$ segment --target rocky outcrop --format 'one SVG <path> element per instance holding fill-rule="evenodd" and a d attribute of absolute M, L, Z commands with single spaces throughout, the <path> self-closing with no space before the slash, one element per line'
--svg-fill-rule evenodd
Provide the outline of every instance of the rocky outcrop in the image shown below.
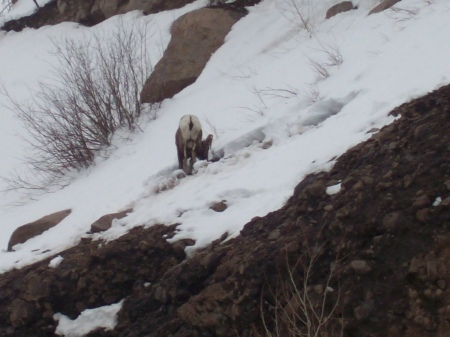
<path fill-rule="evenodd" d="M 132 209 L 127 209 L 125 210 L 120 212 L 108 214 L 101 217 L 93 223 L 91 225 L 90 231 L 91 233 L 95 233 L 108 230 L 112 225 L 112 222 L 116 219 L 121 219 L 125 217 L 130 213 L 132 212 Z"/>
<path fill-rule="evenodd" d="M 56 268 L 49 267 L 49 259 L 23 269 L 0 275 L 0 336 L 53 336 L 55 328 L 54 314 L 60 312 L 74 319 L 84 310 L 117 302 L 133 293 L 133 289 L 141 289 L 156 281 L 169 269 L 179 264 L 185 257 L 182 244 L 170 245 L 163 236 L 173 236 L 174 226 L 154 226 L 150 231 L 139 228 L 133 230 L 125 236 L 115 241 L 113 245 L 105 244 L 99 249 L 99 241 L 82 240 L 79 245 L 59 254 L 64 258 L 61 264 Z"/>
<path fill-rule="evenodd" d="M 228 34 L 232 27 L 244 14 L 234 11 L 222 9 L 205 8 L 185 14 L 174 22 L 171 30 L 172 38 L 162 58 L 157 64 L 149 79 L 147 80 L 141 93 L 141 103 L 156 103 L 168 98 L 172 97 L 186 87 L 195 82 L 213 53 L 223 44 L 225 36 Z"/>
<path fill-rule="evenodd" d="M 327 10 L 326 15 L 326 19 L 329 19 L 334 16 L 338 14 L 352 10 L 356 8 L 351 1 L 344 1 L 331 7 Z"/>
<path fill-rule="evenodd" d="M 66 209 L 68 210 L 59 211 L 43 217 L 35 221 L 21 226 L 16 229 L 12 234 L 10 239 L 8 243 L 8 251 L 12 251 L 14 246 L 19 243 L 23 243 L 32 238 L 39 235 L 58 224 L 71 213 L 71 209 Z"/>
<path fill-rule="evenodd" d="M 115 331 L 95 331 L 89 336 L 134 337 L 267 336 L 266 328 L 277 336 L 289 336 L 289 314 L 322 310 L 333 325 L 322 325 L 324 336 L 333 336 L 328 329 L 343 329 L 343 336 L 378 337 L 445 337 L 449 332 L 450 280 L 449 266 L 450 252 L 450 160 L 448 155 L 450 140 L 450 86 L 446 86 L 424 97 L 402 105 L 392 112 L 398 119 L 340 157 L 331 171 L 309 175 L 297 185 L 292 196 L 283 208 L 264 217 L 256 217 L 246 224 L 238 237 L 225 240 L 226 236 L 186 260 L 183 248 L 194 243 L 187 239 L 170 244 L 165 240 L 174 234 L 176 226 L 155 226 L 147 229 L 137 228 L 115 241 L 99 245 L 98 241 L 83 240 L 80 245 L 59 254 L 65 258 L 57 268 L 50 268 L 47 260 L 29 267 L 0 275 L 0 336 L 51 336 L 55 328 L 53 313 L 60 312 L 73 318 L 85 309 L 125 300 Z M 327 187 L 341 185 L 340 192 L 327 193 Z M 298 299 L 306 294 L 310 305 L 305 308 Z M 304 332 L 301 324 L 295 327 Z"/>
<path fill-rule="evenodd" d="M 383 1 L 371 10 L 370 11 L 368 15 L 379 13 L 387 9 L 388 9 L 400 1 L 402 0 L 383 0 Z"/>
<path fill-rule="evenodd" d="M 29 16 L 7 22 L 0 29 L 10 31 L 19 31 L 27 27 L 34 28 L 38 28 L 47 25 L 53 25 L 67 21 L 75 22 L 90 26 L 97 24 L 112 16 L 135 10 L 141 10 L 147 14 L 151 14 L 170 9 L 180 8 L 194 1 L 195 0 L 173 0 L 169 1 L 163 0 L 59 0 L 52 1 L 42 7 L 35 13 Z"/>

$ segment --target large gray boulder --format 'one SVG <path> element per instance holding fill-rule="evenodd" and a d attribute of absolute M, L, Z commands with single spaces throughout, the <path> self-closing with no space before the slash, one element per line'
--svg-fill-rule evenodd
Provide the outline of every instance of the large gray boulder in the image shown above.
<path fill-rule="evenodd" d="M 154 71 L 145 84 L 141 94 L 141 103 L 156 103 L 173 96 L 188 86 L 196 81 L 213 53 L 224 43 L 224 39 L 236 22 L 246 14 L 229 10 L 213 8 L 204 8 L 187 13 L 174 22 L 171 29 L 172 38 L 162 58 L 155 67 Z"/>
<path fill-rule="evenodd" d="M 24 225 L 17 228 L 12 234 L 10 239 L 8 243 L 8 251 L 13 251 L 12 247 L 13 248 L 16 244 L 23 243 L 32 238 L 39 235 L 58 224 L 71 213 L 71 209 L 67 209 L 62 211 L 56 212 L 49 215 L 43 217 L 33 222 Z"/>

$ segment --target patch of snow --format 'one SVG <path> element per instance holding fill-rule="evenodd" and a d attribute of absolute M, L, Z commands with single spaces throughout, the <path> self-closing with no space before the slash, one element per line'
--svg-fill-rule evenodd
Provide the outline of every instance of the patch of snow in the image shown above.
<path fill-rule="evenodd" d="M 86 309 L 74 320 L 72 320 L 68 317 L 60 313 L 56 313 L 53 317 L 58 323 L 55 333 L 57 335 L 67 337 L 81 337 L 98 328 L 103 328 L 107 330 L 113 330 L 117 322 L 117 315 L 123 304 L 123 299 L 121 302 L 93 309 Z"/>
<path fill-rule="evenodd" d="M 58 256 L 52 259 L 49 263 L 49 268 L 57 268 L 61 263 L 64 259 L 62 256 L 58 255 Z"/>
<path fill-rule="evenodd" d="M 382 14 L 367 16 L 368 11 L 377 4 L 378 0 L 358 1 L 359 8 L 325 20 L 325 11 L 339 0 L 307 1 L 312 25 L 310 33 L 303 29 L 293 19 L 287 2 L 265 0 L 249 9 L 249 14 L 235 24 L 221 48 L 214 53 L 197 81 L 174 97 L 163 102 L 155 120 L 143 124 L 141 133 L 124 134 L 114 139 L 115 149 L 109 159 L 98 159 L 93 167 L 71 175 L 72 182 L 63 189 L 40 195 L 31 191 L 27 197 L 15 190 L 9 190 L 4 180 L 0 180 L 0 246 L 5 248 L 12 233 L 16 228 L 51 213 L 69 208 L 73 210 L 60 224 L 18 246 L 15 252 L 0 251 L 0 272 L 22 267 L 54 255 L 78 243 L 98 217 L 132 207 L 134 212 L 115 222 L 108 231 L 91 235 L 95 239 L 114 240 L 136 226 L 179 223 L 177 234 L 170 241 L 188 238 L 195 240 L 195 245 L 187 248 L 190 255 L 227 232 L 230 237 L 237 236 L 244 225 L 255 216 L 262 216 L 281 207 L 292 193 L 294 188 L 307 174 L 332 168 L 334 158 L 371 136 L 369 130 L 380 128 L 395 119 L 387 114 L 396 106 L 450 82 L 450 47 L 447 40 L 450 35 L 449 7 L 446 0 L 436 0 L 429 4 L 416 0 L 403 0 L 396 5 L 415 9 L 411 18 L 400 17 L 398 11 L 387 11 Z M 94 27 L 68 23 L 0 34 L 0 82 L 18 99 L 29 102 L 40 81 L 48 79 L 59 60 L 54 58 L 52 41 L 65 38 L 82 40 L 100 32 L 108 42 L 109 33 L 121 23 L 126 30 L 140 23 L 148 23 L 148 45 L 154 65 L 160 59 L 170 39 L 170 25 L 181 15 L 207 5 L 208 0 L 199 0 L 183 8 L 145 16 L 139 10 L 111 18 Z M 205 134 L 214 134 L 212 150 L 219 161 L 195 163 L 195 175 L 184 177 L 178 169 L 174 137 L 181 115 L 194 114 L 200 118 Z M 7 99 L 0 94 L 0 177 L 8 177 L 14 171 L 32 175 L 22 163 L 29 149 L 23 124 L 10 110 L 4 108 Z M 227 200 L 227 209 L 219 214 L 208 208 L 215 200 Z M 319 78 L 314 62 L 326 68 L 328 75 Z M 342 57 L 342 62 L 330 62 L 330 56 Z M 416 72 L 423 67 L 427 72 Z"/>
<path fill-rule="evenodd" d="M 441 197 L 437 197 L 433 203 L 432 206 L 436 207 L 437 206 L 442 202 L 442 198 Z"/>
<path fill-rule="evenodd" d="M 341 190 L 341 183 L 338 183 L 338 184 L 331 186 L 327 187 L 326 189 L 326 193 L 329 195 L 333 195 L 339 193 Z"/>

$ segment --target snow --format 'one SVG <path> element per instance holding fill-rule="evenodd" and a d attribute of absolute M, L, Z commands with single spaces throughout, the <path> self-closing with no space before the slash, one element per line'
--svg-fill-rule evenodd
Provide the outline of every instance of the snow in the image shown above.
<path fill-rule="evenodd" d="M 0 272 L 22 267 L 60 253 L 86 237 L 113 241 L 136 226 L 151 226 L 155 224 L 180 224 L 171 242 L 184 238 L 195 239 L 195 245 L 187 248 L 189 255 L 225 234 L 234 238 L 249 220 L 280 208 L 290 196 L 295 186 L 309 173 L 330 169 L 337 157 L 353 146 L 369 138 L 374 130 L 395 120 L 387 114 L 395 107 L 449 82 L 450 66 L 450 23 L 448 19 L 450 8 L 446 0 L 402 0 L 394 8 L 407 10 L 391 10 L 368 16 L 368 10 L 377 4 L 378 0 L 358 1 L 359 9 L 324 20 L 326 10 L 340 1 L 293 0 L 306 4 L 310 25 L 307 32 L 296 19 L 288 1 L 266 0 L 249 9 L 249 14 L 236 24 L 226 38 L 225 44 L 213 55 L 198 80 L 173 98 L 163 101 L 156 120 L 143 123 L 143 131 L 128 135 L 129 140 L 117 139 L 110 158 L 97 160 L 92 168 L 71 175 L 71 184 L 44 194 L 33 191 L 9 191 L 6 181 L 0 181 L 0 248 Z M 129 30 L 136 23 L 148 23 L 151 60 L 156 64 L 170 39 L 170 25 L 180 15 L 206 5 L 207 0 L 199 0 L 181 9 L 145 16 L 138 11 L 112 18 L 92 28 L 72 23 L 0 34 L 0 81 L 18 100 L 29 101 L 33 90 L 39 89 L 39 82 L 51 79 L 53 69 L 58 63 L 53 54 L 53 41 L 64 38 L 83 39 L 98 33 L 106 33 L 116 28 L 119 21 Z M 180 117 L 186 114 L 195 114 L 200 118 L 205 134 L 214 134 L 213 151 L 224 156 L 216 163 L 198 162 L 195 166 L 196 174 L 179 179 L 174 136 Z M 3 107 L 8 101 L 0 94 L 0 177 L 9 177 L 16 171 L 30 175 L 23 163 L 28 147 L 25 128 L 11 111 Z M 15 247 L 15 252 L 6 252 L 8 240 L 15 229 L 48 214 L 68 208 L 73 212 L 55 227 Z M 105 233 L 87 234 L 93 222 L 103 215 L 130 208 L 135 209 L 126 217 L 115 222 Z M 20 0 L 8 15 L 21 16 L 33 11 L 33 1 Z M 226 200 L 227 209 L 219 214 L 209 208 L 213 203 Z M 319 74 L 317 65 L 326 70 L 325 76 Z M 51 267 L 57 268 L 57 260 L 52 260 Z"/>
<path fill-rule="evenodd" d="M 56 335 L 68 337 L 79 337 L 83 336 L 97 328 L 105 328 L 105 330 L 112 330 L 117 323 L 117 315 L 122 306 L 123 301 L 118 303 L 93 309 L 86 309 L 74 320 L 72 320 L 66 316 L 60 313 L 55 314 L 54 318 L 58 323 L 55 333 Z"/>
<path fill-rule="evenodd" d="M 326 193 L 329 195 L 333 195 L 339 193 L 341 190 L 341 183 L 338 183 L 338 184 L 330 186 L 329 185 L 326 189 Z"/>
<path fill-rule="evenodd" d="M 54 258 L 50 261 L 48 266 L 50 267 L 48 268 L 57 268 L 61 263 L 64 259 L 62 256 L 58 255 L 58 256 Z"/>
<path fill-rule="evenodd" d="M 18 0 L 14 6 L 13 5 L 9 12 L 2 16 L 0 16 L 0 26 L 3 26 L 4 23 L 10 20 L 17 19 L 22 17 L 31 15 L 37 11 L 37 7 L 33 0 Z M 37 4 L 42 7 L 53 0 L 36 0 Z"/>

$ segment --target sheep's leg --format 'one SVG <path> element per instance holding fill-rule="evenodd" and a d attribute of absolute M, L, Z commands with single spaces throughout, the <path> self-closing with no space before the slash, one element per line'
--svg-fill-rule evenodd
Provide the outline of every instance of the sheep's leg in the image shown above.
<path fill-rule="evenodd" d="M 191 175 L 193 171 L 193 167 L 196 161 L 196 156 L 195 147 L 195 143 L 194 145 L 191 152 L 190 167 L 190 173 Z"/>
<path fill-rule="evenodd" d="M 178 148 L 177 152 L 179 165 L 179 169 L 183 169 L 183 153 L 180 148 L 179 150 Z"/>
<path fill-rule="evenodd" d="M 187 147 L 185 144 L 184 149 L 183 165 L 183 167 L 182 168 L 184 172 L 188 174 L 187 169 L 188 169 L 187 166 L 187 150 L 186 152 Z"/>

